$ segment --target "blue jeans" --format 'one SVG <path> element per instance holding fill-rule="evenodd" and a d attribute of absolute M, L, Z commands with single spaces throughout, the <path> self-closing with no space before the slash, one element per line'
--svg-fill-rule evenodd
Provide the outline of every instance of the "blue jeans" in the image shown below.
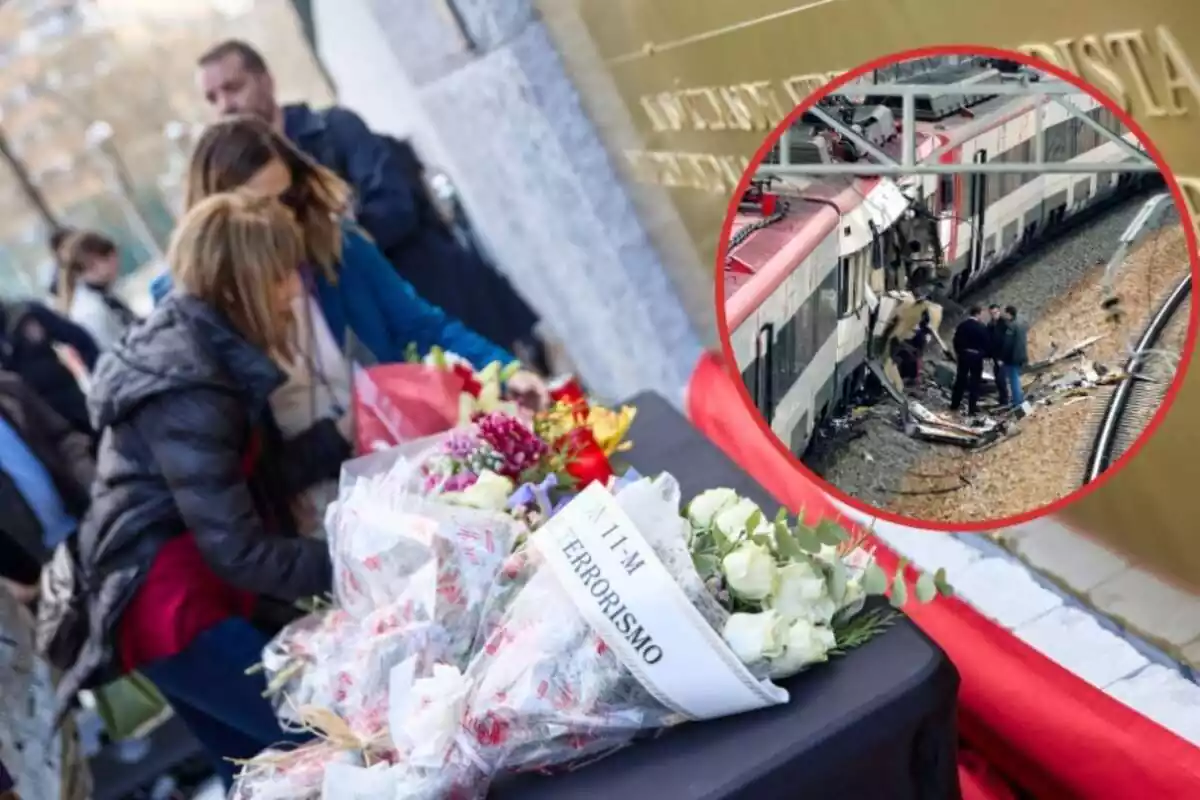
<path fill-rule="evenodd" d="M 1025 400 L 1021 384 L 1021 367 L 1007 364 L 1003 365 L 1004 378 L 1008 385 L 1011 402 L 1012 407 L 1017 407 L 1023 404 Z"/>
<path fill-rule="evenodd" d="M 269 638 L 245 619 L 231 619 L 199 635 L 181 654 L 154 662 L 140 670 L 168 700 L 175 712 L 214 760 L 215 769 L 229 790 L 238 768 L 226 759 L 247 759 L 276 744 L 305 742 L 311 735 L 285 733 L 280 726 L 270 701 L 262 696 L 267 687 L 263 673 L 247 675 L 246 670 L 260 661 L 263 648 Z"/>

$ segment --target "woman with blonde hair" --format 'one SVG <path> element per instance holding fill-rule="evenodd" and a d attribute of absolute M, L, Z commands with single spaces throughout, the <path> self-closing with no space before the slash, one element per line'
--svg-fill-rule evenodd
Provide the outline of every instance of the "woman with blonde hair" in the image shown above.
<path fill-rule="evenodd" d="M 292 211 L 304 235 L 304 275 L 308 291 L 297 312 L 302 324 L 301 355 L 307 375 L 292 381 L 297 402 L 283 403 L 296 413 L 280 412 L 280 416 L 298 424 L 311 424 L 312 419 L 345 407 L 349 400 L 347 345 L 352 340 L 367 359 L 383 363 L 402 362 L 411 344 L 424 353 L 437 346 L 460 355 L 480 369 L 495 360 L 508 364 L 514 356 L 422 299 L 394 269 L 370 239 L 348 221 L 352 204 L 351 189 L 337 175 L 311 161 L 264 121 L 250 116 L 228 118 L 212 125 L 201 138 L 193 153 L 187 187 L 187 204 L 192 205 L 216 192 L 239 190 L 277 198 Z M 507 388 L 514 399 L 536 407 L 549 399 L 543 381 L 531 372 L 522 371 L 511 377 Z M 159 299 L 169 289 L 165 280 L 151 288 Z M 309 402 L 298 402 L 306 394 Z"/>
<path fill-rule="evenodd" d="M 93 420 L 102 434 L 92 506 L 80 529 L 77 552 L 60 547 L 43 580 L 40 645 L 65 672 L 60 698 L 135 669 L 154 683 L 217 762 L 218 771 L 228 784 L 234 775 L 228 758 L 247 758 L 274 743 L 294 738 L 281 731 L 259 675 L 247 675 L 270 637 L 251 620 L 264 603 L 291 603 L 330 591 L 331 565 L 326 545 L 298 536 L 286 499 L 336 474 L 349 452 L 345 425 L 328 418 L 289 440 L 279 433 L 268 400 L 285 379 L 276 359 L 287 362 L 294 342 L 293 300 L 302 291 L 297 268 L 306 247 L 294 217 L 274 199 L 224 193 L 196 203 L 176 229 L 168 255 L 176 291 L 98 361 L 90 401 Z"/>
<path fill-rule="evenodd" d="M 126 304 L 111 292 L 119 273 L 119 254 L 115 243 L 103 234 L 86 230 L 67 233 L 54 249 L 57 263 L 56 288 L 59 312 L 89 332 L 101 350 L 106 350 L 116 342 L 127 326 L 137 321 L 137 317 Z"/>

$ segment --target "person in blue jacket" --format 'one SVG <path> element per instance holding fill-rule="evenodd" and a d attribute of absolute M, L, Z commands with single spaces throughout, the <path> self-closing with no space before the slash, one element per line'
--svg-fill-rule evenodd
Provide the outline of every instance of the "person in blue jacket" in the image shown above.
<path fill-rule="evenodd" d="M 305 235 L 308 260 L 306 278 L 327 329 L 344 353 L 350 338 L 378 363 L 404 362 L 411 344 L 424 354 L 436 346 L 463 357 L 479 369 L 493 362 L 512 363 L 514 356 L 420 297 L 411 285 L 398 275 L 372 240 L 348 219 L 352 191 L 342 180 L 301 153 L 267 123 L 251 114 L 223 119 L 206 129 L 195 149 L 189 171 L 186 202 L 189 208 L 214 193 L 238 190 L 278 198 L 292 210 Z M 511 398 L 533 407 L 545 406 L 549 395 L 542 378 L 522 368 L 509 379 L 506 387 Z M 151 291 L 156 303 L 170 291 L 170 277 L 163 275 L 152 284 Z"/>

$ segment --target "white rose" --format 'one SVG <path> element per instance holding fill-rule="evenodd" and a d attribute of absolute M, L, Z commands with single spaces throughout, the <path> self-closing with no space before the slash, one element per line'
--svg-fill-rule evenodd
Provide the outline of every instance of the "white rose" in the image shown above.
<path fill-rule="evenodd" d="M 788 564 L 779 570 L 775 591 L 767 604 L 790 623 L 800 619 L 818 622 L 828 622 L 836 611 L 836 606 L 829 594 L 824 574 L 805 560 Z"/>
<path fill-rule="evenodd" d="M 736 595 L 749 600 L 763 600 L 773 593 L 778 572 L 773 555 L 765 548 L 755 543 L 749 542 L 740 545 L 722 559 L 722 569 L 728 586 Z"/>
<path fill-rule="evenodd" d="M 750 499 L 740 498 L 738 502 L 719 511 L 713 519 L 714 526 L 730 540 L 737 541 L 745 538 L 747 525 L 750 518 L 762 510 Z"/>
<path fill-rule="evenodd" d="M 799 620 L 792 623 L 787 631 L 783 655 L 772 659 L 770 677 L 775 678 L 785 678 L 797 673 L 804 667 L 810 664 L 826 661 L 828 652 L 836 646 L 836 639 L 832 630 L 826 626 L 813 624 L 805 620 Z"/>
<path fill-rule="evenodd" d="M 732 489 L 724 488 L 717 488 L 705 491 L 693 499 L 688 506 L 688 519 L 695 526 L 699 528 L 706 528 L 711 525 L 716 514 L 737 502 L 738 496 Z"/>
<path fill-rule="evenodd" d="M 462 491 L 443 494 L 442 498 L 447 502 L 487 510 L 503 510 L 515 487 L 512 480 L 488 470 L 484 470 L 473 485 Z"/>
<path fill-rule="evenodd" d="M 788 628 L 786 622 L 774 611 L 769 610 L 756 613 L 735 613 L 731 615 L 723 630 L 723 638 L 735 655 L 745 664 L 754 664 L 765 659 L 775 659 L 783 654 Z"/>

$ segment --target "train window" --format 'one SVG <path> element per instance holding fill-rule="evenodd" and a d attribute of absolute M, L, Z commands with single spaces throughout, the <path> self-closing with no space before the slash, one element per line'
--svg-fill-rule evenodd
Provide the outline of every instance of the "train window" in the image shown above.
<path fill-rule="evenodd" d="M 949 210 L 953 208 L 954 204 L 954 175 L 941 175 L 939 178 L 939 187 L 938 192 L 941 210 Z"/>
<path fill-rule="evenodd" d="M 1013 221 L 1004 227 L 1001 240 L 1002 248 L 1007 249 L 1016 241 L 1018 233 L 1018 221 Z"/>
<path fill-rule="evenodd" d="M 818 287 L 816 292 L 815 347 L 819 349 L 830 337 L 836 335 L 838 315 L 838 276 L 831 270 Z M 857 292 L 861 295 L 861 284 Z M 865 257 L 862 261 L 865 266 Z M 865 279 L 865 271 L 862 277 Z"/>
<path fill-rule="evenodd" d="M 842 258 L 839 260 L 838 273 L 838 304 L 837 308 L 839 317 L 845 316 L 849 313 L 851 305 L 851 275 L 849 258 Z"/>

